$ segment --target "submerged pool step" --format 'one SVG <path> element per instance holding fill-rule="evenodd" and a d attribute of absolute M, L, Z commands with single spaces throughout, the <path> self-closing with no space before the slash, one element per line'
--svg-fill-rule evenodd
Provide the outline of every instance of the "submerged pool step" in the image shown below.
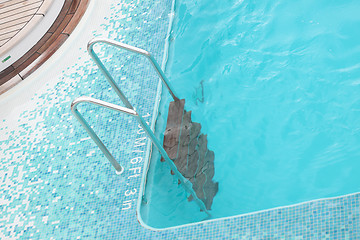
<path fill-rule="evenodd" d="M 166 129 L 164 135 L 164 141 L 163 146 L 170 159 L 173 160 L 179 172 L 192 183 L 192 187 L 199 199 L 204 202 L 207 209 L 210 211 L 213 199 L 218 191 L 218 183 L 213 181 L 212 179 L 214 175 L 214 152 L 207 148 L 207 135 L 201 133 L 201 123 L 192 122 L 191 117 L 191 111 L 184 110 L 185 100 L 183 99 L 178 101 L 174 101 L 170 103 Z M 193 199 L 190 195 L 189 200 Z M 164 161 L 163 157 L 160 161 Z"/>

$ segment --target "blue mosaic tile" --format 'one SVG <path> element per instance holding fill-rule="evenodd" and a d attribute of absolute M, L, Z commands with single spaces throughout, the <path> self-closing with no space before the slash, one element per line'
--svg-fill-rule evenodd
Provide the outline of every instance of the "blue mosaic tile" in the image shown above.
<path fill-rule="evenodd" d="M 64 70 L 54 86 L 49 84 L 39 90 L 29 101 L 25 108 L 0 121 L 0 189 L 0 239 L 196 239 L 360 239 L 360 194 L 358 193 L 337 198 L 320 200 L 246 215 L 195 224 L 161 231 L 153 231 L 143 227 L 137 221 L 135 208 L 146 154 L 146 147 L 142 140 L 144 134 L 139 129 L 135 120 L 117 113 L 91 106 L 84 105 L 79 108 L 112 153 L 127 168 L 123 176 L 116 175 L 113 169 L 70 112 L 70 104 L 73 99 L 84 94 L 110 102 L 121 104 L 118 99 L 84 49 L 79 49 L 79 58 Z M 135 45 L 152 52 L 160 63 L 164 53 L 164 44 L 168 27 L 172 1 L 158 0 L 139 3 L 131 0 L 112 1 L 108 16 L 104 17 L 101 29 L 95 29 L 92 35 L 105 37 Z M 96 49 L 130 100 L 145 118 L 148 122 L 152 119 L 156 100 L 158 81 L 156 74 L 146 60 L 105 46 L 98 46 Z M 137 175 L 141 168 L 141 174 Z"/>

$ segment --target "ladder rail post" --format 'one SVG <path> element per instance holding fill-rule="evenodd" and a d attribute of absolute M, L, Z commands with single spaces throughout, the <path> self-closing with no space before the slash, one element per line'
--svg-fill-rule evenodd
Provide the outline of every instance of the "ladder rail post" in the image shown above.
<path fill-rule="evenodd" d="M 147 57 L 150 61 L 153 66 L 156 70 L 156 71 L 160 77 L 162 81 L 175 101 L 179 101 L 179 99 L 175 94 L 172 86 L 164 73 L 161 69 L 161 68 L 157 62 L 152 55 L 149 54 Z"/>
<path fill-rule="evenodd" d="M 93 45 L 90 45 L 88 48 L 89 55 L 90 55 L 92 59 L 93 59 L 100 70 L 105 76 L 111 86 L 122 101 L 127 108 L 134 109 L 134 108 L 128 100 L 124 94 L 116 83 L 114 79 L 102 62 L 93 49 Z"/>
<path fill-rule="evenodd" d="M 80 97 L 76 99 L 71 103 L 71 110 L 73 114 L 80 123 L 84 128 L 88 134 L 103 153 L 105 156 L 113 166 L 115 169 L 117 174 L 119 174 L 123 173 L 124 169 L 115 159 L 91 127 L 88 123 L 83 117 L 81 113 L 79 112 L 77 108 L 80 103 L 82 103 L 86 102 L 105 107 L 105 105 L 102 101 L 87 97 Z M 122 111 L 126 114 L 128 112 Z"/>
<path fill-rule="evenodd" d="M 89 103 L 124 113 L 131 116 L 135 117 L 150 139 L 166 161 L 171 169 L 184 187 L 186 191 L 192 195 L 195 201 L 204 212 L 210 217 L 211 215 L 206 208 L 204 203 L 198 198 L 194 190 L 193 190 L 191 182 L 181 175 L 173 161 L 169 157 L 167 153 L 161 145 L 157 138 L 143 118 L 136 112 L 134 108 L 120 89 L 112 76 L 95 52 L 93 48 L 96 43 L 103 43 L 135 53 L 145 56 L 150 62 L 155 69 L 158 75 L 168 90 L 175 101 L 179 101 L 179 98 L 175 94 L 173 88 L 158 63 L 150 53 L 142 49 L 119 42 L 103 38 L 95 38 L 88 42 L 87 50 L 89 54 L 101 71 L 105 76 L 109 83 L 126 107 L 123 107 L 93 98 L 84 96 L 76 99 L 71 103 L 71 111 L 84 128 L 88 134 L 100 149 L 116 170 L 117 174 L 121 174 L 124 172 L 124 168 L 118 163 L 97 135 L 78 110 L 77 107 L 80 103 Z"/>
<path fill-rule="evenodd" d="M 124 172 L 124 168 L 118 163 L 91 127 L 83 117 L 81 113 L 77 109 L 78 105 L 82 103 L 88 103 L 96 105 L 120 112 L 131 116 L 135 117 L 138 122 L 144 130 L 152 142 L 164 158 L 168 164 L 171 169 L 184 187 L 187 192 L 191 194 L 196 202 L 202 210 L 210 216 L 209 212 L 206 208 L 203 202 L 198 198 L 196 194 L 192 188 L 192 183 L 179 173 L 176 166 L 172 160 L 171 160 L 159 141 L 154 134 L 146 122 L 135 110 L 123 107 L 93 98 L 89 97 L 82 96 L 74 100 L 71 104 L 71 110 L 75 117 L 81 124 L 85 129 L 88 134 L 93 140 L 116 170 L 117 174 L 121 174 Z"/>
<path fill-rule="evenodd" d="M 161 154 L 164 158 L 165 160 L 168 164 L 170 168 L 174 173 L 184 187 L 186 191 L 192 195 L 195 201 L 204 212 L 210 216 L 212 215 L 209 212 L 206 208 L 204 203 L 198 198 L 194 190 L 193 190 L 191 182 L 181 175 L 177 169 L 177 168 L 173 161 L 171 160 L 166 152 L 154 134 L 141 116 L 137 115 L 138 116 L 135 116 L 140 124 L 143 128 L 148 136 L 150 138 L 157 149 Z"/>
<path fill-rule="evenodd" d="M 106 77 L 110 84 L 121 99 L 127 107 L 133 109 L 132 105 L 129 102 L 118 86 L 115 82 L 111 75 L 108 71 L 95 52 L 93 48 L 96 43 L 103 43 L 135 53 L 139 54 L 146 57 L 150 62 L 155 69 L 158 75 L 164 84 L 175 101 L 179 101 L 179 99 L 176 95 L 174 91 L 172 86 L 166 76 L 157 62 L 152 55 L 148 52 L 142 49 L 135 47 L 131 46 L 127 44 L 104 38 L 95 38 L 90 40 L 87 46 L 87 50 L 95 62 L 102 72 Z"/>

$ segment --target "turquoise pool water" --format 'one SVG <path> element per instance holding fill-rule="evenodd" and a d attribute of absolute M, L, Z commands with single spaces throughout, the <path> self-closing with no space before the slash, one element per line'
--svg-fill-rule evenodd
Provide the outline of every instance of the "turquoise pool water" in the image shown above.
<path fill-rule="evenodd" d="M 231 216 L 323 198 L 333 197 L 360 191 L 360 152 L 359 148 L 360 136 L 360 63 L 360 28 L 360 5 L 358 1 L 313 1 L 307 0 L 299 2 L 281 0 L 256 2 L 250 1 L 196 1 L 184 0 L 177 3 L 172 35 L 167 73 L 179 95 L 186 100 L 186 108 L 193 111 L 193 120 L 202 124 L 202 131 L 208 135 L 209 146 L 215 153 L 215 181 L 219 181 L 219 192 L 215 197 L 211 212 L 214 218 Z M 169 173 L 167 166 L 159 162 L 159 155 L 153 154 L 141 213 L 145 222 L 154 227 L 166 227 L 203 220 L 205 216 L 199 212 L 193 202 L 187 202 L 183 191 Z M 156 129 L 159 136 L 165 127 L 169 95 L 164 92 Z"/>
<path fill-rule="evenodd" d="M 70 112 L 71 101 L 78 96 L 87 95 L 120 105 L 117 97 L 86 52 L 86 43 L 95 35 L 124 42 L 148 50 L 160 64 L 167 51 L 164 44 L 168 28 L 172 2 L 167 0 L 145 1 L 138 2 L 130 0 L 106 0 L 100 1 L 90 1 L 90 5 L 81 22 L 62 47 L 48 62 L 14 89 L 0 97 L 0 239 L 138 239 L 328 239 L 360 239 L 360 192 L 332 199 L 327 199 L 251 214 L 199 223 L 167 230 L 152 231 L 138 223 L 139 217 L 150 216 L 148 223 L 158 227 L 170 226 L 204 220 L 197 207 L 183 200 L 182 189 L 177 187 L 176 181 L 171 178 L 165 164 L 159 165 L 156 173 L 164 172 L 168 182 L 149 174 L 148 182 L 156 182 L 148 192 L 154 195 L 149 199 L 147 193 L 144 199 L 151 208 L 136 214 L 136 201 L 141 193 L 142 177 L 134 173 L 134 167 L 146 174 L 147 153 L 145 144 L 139 147 L 136 140 L 144 136 L 135 120 L 105 109 L 82 106 L 81 111 L 119 162 L 125 166 L 124 175 L 116 175 L 110 164 Z M 157 108 L 156 101 L 158 77 L 146 59 L 129 57 L 110 48 L 100 47 L 101 56 L 130 100 L 143 115 L 152 114 Z M 162 104 L 157 127 L 161 126 L 167 105 L 166 99 Z M 153 115 L 145 118 L 151 122 Z M 180 94 L 185 95 L 182 89 Z"/>

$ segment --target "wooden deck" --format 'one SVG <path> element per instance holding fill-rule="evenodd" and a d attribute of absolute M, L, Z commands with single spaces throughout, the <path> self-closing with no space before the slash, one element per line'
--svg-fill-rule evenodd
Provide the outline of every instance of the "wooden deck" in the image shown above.
<path fill-rule="evenodd" d="M 184 110 L 185 100 L 183 99 L 176 102 L 174 101 L 170 103 L 166 129 L 164 135 L 164 139 L 163 146 L 169 157 L 169 158 L 173 160 L 179 172 L 192 183 L 193 189 L 200 200 L 203 201 L 207 209 L 210 210 L 214 198 L 218 191 L 218 183 L 212 181 L 215 172 L 214 165 L 215 153 L 207 148 L 207 135 L 201 133 L 201 123 L 192 122 L 191 117 L 191 111 Z M 164 158 L 160 160 L 164 163 Z"/>
<path fill-rule="evenodd" d="M 53 0 L 9 0 L 0 4 L 0 47 L 1 51 L 7 51 L 4 48 L 8 49 L 15 45 L 27 32 L 31 30 L 47 11 Z"/>
<path fill-rule="evenodd" d="M 77 25 L 84 13 L 90 0 L 66 0 L 58 16 L 53 24 L 50 28 L 43 36 L 31 49 L 12 65 L 0 72 L 0 95 L 23 80 L 37 69 L 48 59 L 52 56 L 55 52 L 67 39 Z M 0 47 L 7 47 L 10 42 L 17 43 L 13 39 L 20 37 L 25 28 L 30 28 L 32 24 L 36 24 L 35 17 L 45 13 L 52 1 L 57 0 L 9 0 L 0 2 Z"/>

